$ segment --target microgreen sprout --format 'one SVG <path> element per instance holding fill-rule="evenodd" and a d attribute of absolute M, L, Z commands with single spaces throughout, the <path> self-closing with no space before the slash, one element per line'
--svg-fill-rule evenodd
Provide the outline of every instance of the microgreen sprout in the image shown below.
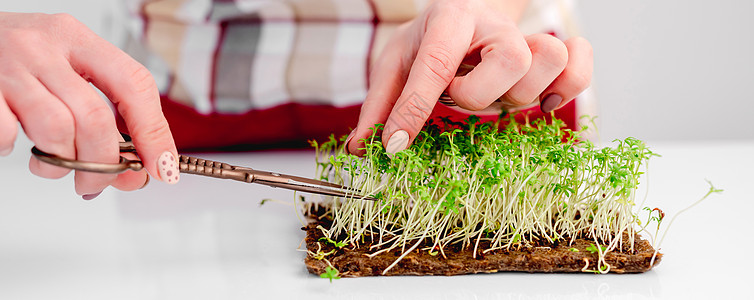
<path fill-rule="evenodd" d="M 575 248 L 571 247 L 573 248 L 569 248 L 569 251 L 574 252 L 579 252 L 579 250 Z"/>
<path fill-rule="evenodd" d="M 317 243 L 318 250 L 315 252 L 308 250 L 301 250 L 307 252 L 307 254 L 316 260 L 324 260 L 328 263 L 327 264 L 331 266 L 331 264 L 327 259 L 326 261 L 326 257 L 334 253 L 335 253 L 335 249 L 331 250 L 332 251 L 326 252 L 322 251 L 322 246 L 320 243 Z"/>
<path fill-rule="evenodd" d="M 327 237 L 322 237 L 318 240 L 320 241 L 324 241 L 327 244 L 331 244 L 336 247 L 338 248 L 342 248 L 346 246 L 347 244 L 346 242 L 340 241 L 335 241 Z"/>
<path fill-rule="evenodd" d="M 582 137 L 583 130 L 575 131 L 566 128 L 564 122 L 553 117 L 549 121 L 542 119 L 518 123 L 513 116 L 508 116 L 502 128 L 496 123 L 480 123 L 479 118 L 472 116 L 460 123 L 443 117 L 441 124 L 430 120 L 407 149 L 388 156 L 380 138 L 383 126 L 379 123 L 372 128 L 372 136 L 363 139 L 365 155 L 359 158 L 344 151 L 344 138 L 336 139 L 333 135 L 326 143 L 311 142 L 316 152 L 317 178 L 356 188 L 379 201 L 358 200 L 360 196 L 338 197 L 325 197 L 322 202 L 309 202 L 305 205 L 323 207 L 331 226 L 322 232 L 330 244 L 337 240 L 356 248 L 366 243 L 374 250 L 372 256 L 395 250 L 403 253 L 383 274 L 407 254 L 421 246 L 432 255 L 442 254 L 449 245 L 459 245 L 463 248 L 473 248 L 474 255 L 508 249 L 534 246 L 536 241 L 571 243 L 579 238 L 594 240 L 592 253 L 598 253 L 596 271 L 607 272 L 609 267 L 604 259 L 607 253 L 628 244 L 633 251 L 638 212 L 634 211 L 636 192 L 645 164 L 654 154 L 639 139 L 629 138 L 614 141 L 614 147 L 598 148 Z"/>
<path fill-rule="evenodd" d="M 330 266 L 327 266 L 325 272 L 321 274 L 320 275 L 321 278 L 325 278 L 329 279 L 332 284 L 332 280 L 336 279 L 340 279 L 340 277 L 338 277 L 339 273 L 340 272 L 336 269 Z"/>
<path fill-rule="evenodd" d="M 594 270 L 593 273 L 598 274 L 602 273 L 606 273 L 608 270 L 608 266 L 604 265 L 600 265 L 602 266 L 599 266 L 599 270 Z"/>
<path fill-rule="evenodd" d="M 603 246 L 599 246 L 599 248 L 593 244 L 591 244 L 584 250 L 586 250 L 593 254 L 596 253 L 604 252 L 608 249 L 607 248 Z"/>
<path fill-rule="evenodd" d="M 324 273 L 320 274 L 320 278 L 329 278 L 331 283 L 333 279 L 340 279 L 339 274 L 339 272 L 326 257 L 336 252 L 335 248 L 325 253 L 322 249 L 322 245 L 317 241 L 317 251 L 315 252 L 308 250 L 300 250 L 306 252 L 311 257 L 316 260 L 324 261 L 327 265 Z"/>
<path fill-rule="evenodd" d="M 655 246 L 655 250 L 650 263 L 650 267 L 654 264 L 656 257 L 668 231 L 671 226 L 679 215 L 699 204 L 713 194 L 718 194 L 723 192 L 723 189 L 719 189 L 714 186 L 710 180 L 706 180 L 709 185 L 708 192 L 701 198 L 695 202 L 683 209 L 678 212 L 673 216 L 665 229 L 664 233 L 659 241 Z M 660 221 L 664 217 L 664 213 L 660 210 Z M 658 232 L 660 225 L 658 222 Z"/>

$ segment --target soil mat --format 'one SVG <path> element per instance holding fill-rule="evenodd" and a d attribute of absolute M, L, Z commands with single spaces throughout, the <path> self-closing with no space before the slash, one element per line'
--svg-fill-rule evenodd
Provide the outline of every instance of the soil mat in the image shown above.
<path fill-rule="evenodd" d="M 346 277 L 413 275 L 457 275 L 479 273 L 491 273 L 505 271 L 559 273 L 582 272 L 595 272 L 598 255 L 587 250 L 594 243 L 592 240 L 578 239 L 570 245 L 564 241 L 555 245 L 531 247 L 523 247 L 513 250 L 497 250 L 483 254 L 479 250 L 475 258 L 473 254 L 473 247 L 444 249 L 444 256 L 440 254 L 431 255 L 428 250 L 419 251 L 420 247 L 408 254 L 395 266 L 385 274 L 381 273 L 401 255 L 400 248 L 371 257 L 366 256 L 378 250 L 369 250 L 369 245 L 362 244 L 359 248 L 353 249 L 349 246 L 337 248 L 321 239 L 323 235 L 317 227 L 319 223 L 315 222 L 302 228 L 307 234 L 305 242 L 308 250 L 315 253 L 319 251 L 323 253 L 333 252 L 324 257 L 340 272 L 339 276 Z M 650 243 L 637 236 L 635 240 L 634 251 L 628 250 L 628 246 L 624 245 L 624 252 L 612 251 L 606 254 L 605 260 L 610 266 L 610 273 L 641 273 L 651 269 L 650 264 L 654 250 Z M 323 260 L 318 260 L 308 254 L 305 263 L 309 272 L 315 274 L 323 274 L 328 264 Z M 662 255 L 658 253 L 654 266 L 660 262 Z"/>

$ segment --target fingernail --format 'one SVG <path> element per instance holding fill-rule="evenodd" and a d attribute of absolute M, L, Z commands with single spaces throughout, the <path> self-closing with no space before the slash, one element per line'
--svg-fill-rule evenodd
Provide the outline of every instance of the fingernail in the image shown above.
<path fill-rule="evenodd" d="M 559 106 L 563 99 L 560 95 L 554 93 L 547 96 L 541 101 L 540 106 L 542 112 L 547 113 L 548 113 L 554 110 Z"/>
<path fill-rule="evenodd" d="M 167 151 L 161 154 L 158 160 L 158 168 L 161 180 L 165 182 L 171 184 L 176 184 L 179 180 L 179 172 L 177 159 L 175 157 L 171 152 Z"/>
<path fill-rule="evenodd" d="M 409 137 L 408 133 L 404 130 L 399 130 L 391 135 L 388 141 L 386 148 L 386 153 L 394 154 L 400 151 L 405 150 L 408 145 Z"/>
<path fill-rule="evenodd" d="M 102 193 L 103 192 L 97 192 L 99 193 L 89 194 L 82 195 L 82 198 L 85 200 L 92 200 L 94 199 Z"/>
<path fill-rule="evenodd" d="M 12 152 L 13 148 L 11 147 L 9 148 L 0 150 L 0 156 L 7 156 Z"/>
<path fill-rule="evenodd" d="M 143 189 L 144 188 L 149 184 L 150 180 L 150 176 L 148 175 L 147 174 L 146 179 L 144 183 L 139 189 Z"/>
<path fill-rule="evenodd" d="M 355 129 L 350 132 L 350 133 L 347 137 L 344 143 L 344 149 L 346 153 L 351 154 L 348 146 L 349 144 L 349 143 L 355 134 L 356 130 Z"/>

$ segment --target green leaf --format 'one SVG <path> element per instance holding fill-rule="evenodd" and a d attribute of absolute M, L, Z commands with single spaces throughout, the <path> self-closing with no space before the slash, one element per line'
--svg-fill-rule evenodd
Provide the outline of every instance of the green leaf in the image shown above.
<path fill-rule="evenodd" d="M 329 266 L 327 266 L 325 272 L 319 275 L 322 278 L 330 279 L 329 280 L 331 284 L 334 279 L 336 280 L 341 278 L 339 276 L 338 278 L 339 272 L 339 271 Z"/>
<path fill-rule="evenodd" d="M 600 246 L 599 251 L 598 248 L 593 244 L 589 244 L 591 245 L 587 247 L 586 250 L 593 254 L 599 252 L 600 249 L 603 254 L 607 249 L 607 248 L 603 246 Z"/>
<path fill-rule="evenodd" d="M 321 237 L 317 240 L 319 241 L 323 241 L 326 244 L 330 244 L 338 248 L 342 248 L 348 245 L 348 243 L 344 241 L 335 241 L 327 237 Z"/>

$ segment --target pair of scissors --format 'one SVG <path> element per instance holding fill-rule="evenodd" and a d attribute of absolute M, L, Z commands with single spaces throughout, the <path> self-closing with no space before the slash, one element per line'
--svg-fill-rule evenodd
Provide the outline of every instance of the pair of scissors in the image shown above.
<path fill-rule="evenodd" d="M 181 173 L 193 174 L 223 179 L 228 179 L 251 183 L 255 183 L 298 191 L 340 197 L 376 201 L 376 198 L 362 195 L 360 190 L 332 183 L 302 177 L 252 169 L 247 167 L 234 166 L 226 163 L 207 160 L 179 154 L 179 169 Z M 45 152 L 34 146 L 31 151 L 34 156 L 41 161 L 57 166 L 82 171 L 117 174 L 129 170 L 138 171 L 143 169 L 143 163 L 138 160 L 129 160 L 121 155 L 119 163 L 115 164 L 88 162 L 69 159 Z M 125 141 L 119 144 L 121 153 L 137 153 L 129 135 L 122 134 Z"/>

